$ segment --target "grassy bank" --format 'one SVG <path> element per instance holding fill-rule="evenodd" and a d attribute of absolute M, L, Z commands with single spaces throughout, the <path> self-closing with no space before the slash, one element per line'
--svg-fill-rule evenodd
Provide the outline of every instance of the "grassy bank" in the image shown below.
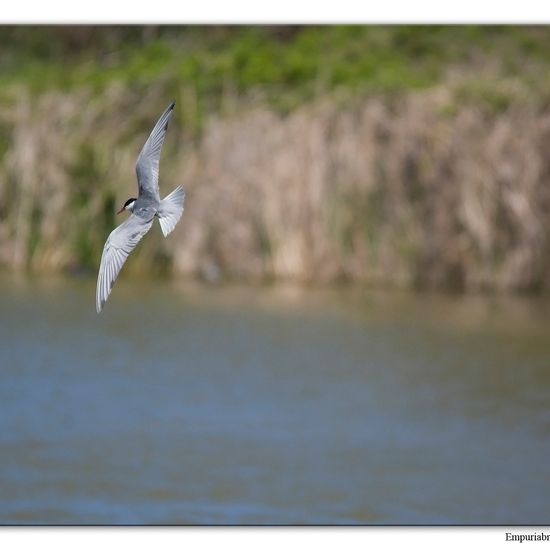
<path fill-rule="evenodd" d="M 537 289 L 550 287 L 550 178 L 549 148 L 550 32 L 545 28 L 416 27 L 128 28 L 25 28 L 4 28 L 0 33 L 0 68 L 5 84 L 0 95 L 0 264 L 11 270 L 96 270 L 105 237 L 114 224 L 114 209 L 135 191 L 134 170 L 135 157 L 157 116 L 172 96 L 178 103 L 161 161 L 161 189 L 165 194 L 181 182 L 187 189 L 186 213 L 174 236 L 164 242 L 156 230 L 139 247 L 127 270 L 160 270 L 212 279 L 231 277 L 258 280 L 289 278 L 314 282 L 340 281 L 463 288 Z"/>
<path fill-rule="evenodd" d="M 223 112 L 236 96 L 244 102 L 259 101 L 282 113 L 287 113 L 307 101 L 337 92 L 343 96 L 396 95 L 437 85 L 457 72 L 473 77 L 464 90 L 463 101 L 485 102 L 495 109 L 503 109 L 514 99 L 506 89 L 499 90 L 495 77 L 521 81 L 538 100 L 547 101 L 550 97 L 550 34 L 545 27 L 456 26 L 313 26 L 113 27 L 0 27 L 0 67 L 4 91 L 19 84 L 35 95 L 54 90 L 68 92 L 87 88 L 97 97 L 115 84 L 142 95 L 153 85 L 162 85 L 168 95 L 182 95 L 187 99 L 180 107 L 180 121 L 196 129 L 210 114 Z M 483 72 L 488 70 L 489 83 L 484 82 Z"/>

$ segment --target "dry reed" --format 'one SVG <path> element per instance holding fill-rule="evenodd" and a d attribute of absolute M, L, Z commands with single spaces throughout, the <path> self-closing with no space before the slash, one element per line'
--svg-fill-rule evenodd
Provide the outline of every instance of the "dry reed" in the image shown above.
<path fill-rule="evenodd" d="M 305 105 L 284 118 L 262 106 L 237 107 L 230 115 L 212 117 L 205 123 L 199 140 L 192 140 L 176 117 L 170 129 L 161 164 L 161 190 L 165 195 L 181 182 L 187 190 L 186 211 L 173 236 L 164 242 L 159 236 L 143 241 L 129 269 L 147 269 L 158 263 L 177 274 L 212 278 L 229 277 L 257 280 L 290 278 L 307 282 L 353 281 L 376 284 L 438 286 L 461 288 L 533 289 L 550 287 L 550 114 L 539 106 L 519 101 L 496 115 L 475 104 L 458 104 L 451 90 L 442 87 L 388 100 L 372 97 L 343 107 L 334 100 L 321 100 Z M 159 87 L 146 98 L 131 97 L 127 90 L 112 85 L 107 95 L 94 99 L 84 90 L 76 94 L 47 93 L 32 101 L 22 90 L 0 109 L 0 135 L 6 144 L 0 171 L 0 263 L 11 270 L 56 270 L 96 265 L 105 238 L 114 223 L 114 207 L 135 193 L 134 164 L 137 153 L 166 100 Z"/>

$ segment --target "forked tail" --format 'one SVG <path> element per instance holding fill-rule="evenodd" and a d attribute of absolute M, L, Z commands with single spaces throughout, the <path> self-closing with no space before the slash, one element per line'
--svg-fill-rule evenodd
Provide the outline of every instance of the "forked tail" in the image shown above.
<path fill-rule="evenodd" d="M 171 232 L 172 232 L 182 215 L 184 207 L 185 191 L 180 185 L 178 187 L 162 200 L 161 200 L 158 212 L 158 216 L 162 231 L 165 237 Z"/>

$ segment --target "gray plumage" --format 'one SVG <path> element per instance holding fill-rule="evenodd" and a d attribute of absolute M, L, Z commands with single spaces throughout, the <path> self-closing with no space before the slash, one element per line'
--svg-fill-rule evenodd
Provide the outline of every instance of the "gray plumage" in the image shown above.
<path fill-rule="evenodd" d="M 152 225 L 155 217 L 158 217 L 162 231 L 165 237 L 172 231 L 182 215 L 185 196 L 183 188 L 179 186 L 163 200 L 160 199 L 158 182 L 160 154 L 175 103 L 173 101 L 160 117 L 140 153 L 136 165 L 136 172 L 138 184 L 138 199 L 128 199 L 119 212 L 126 210 L 132 211 L 131 216 L 111 232 L 104 246 L 97 282 L 96 295 L 96 311 L 100 313 L 110 293 L 114 283 L 126 259 L 144 235 L 148 232 Z"/>

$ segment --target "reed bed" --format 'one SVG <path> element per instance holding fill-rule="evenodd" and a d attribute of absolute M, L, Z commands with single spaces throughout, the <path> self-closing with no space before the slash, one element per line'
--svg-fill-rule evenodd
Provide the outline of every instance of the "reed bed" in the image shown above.
<path fill-rule="evenodd" d="M 185 215 L 173 234 L 165 241 L 156 227 L 127 263 L 126 271 L 162 272 L 211 280 L 238 279 L 257 281 L 289 279 L 306 283 L 356 282 L 364 284 L 479 289 L 530 290 L 550 287 L 550 113 L 542 102 L 523 101 L 524 90 L 511 88 L 508 103 L 494 107 L 494 102 L 469 100 L 463 85 L 451 83 L 389 97 L 379 94 L 344 102 L 333 96 L 313 99 L 284 115 L 259 102 L 226 99 L 226 109 L 204 119 L 200 132 L 191 134 L 178 113 L 188 113 L 196 99 L 189 90 L 181 89 L 161 160 L 161 194 L 167 194 L 180 183 L 187 191 Z M 117 221 L 113 211 L 136 191 L 133 163 L 153 124 L 169 99 L 163 86 L 151 87 L 145 97 L 114 83 L 99 96 L 86 89 L 45 92 L 31 98 L 22 87 L 3 99 L 0 109 L 0 266 L 12 271 L 96 271 L 105 237 Z"/>

